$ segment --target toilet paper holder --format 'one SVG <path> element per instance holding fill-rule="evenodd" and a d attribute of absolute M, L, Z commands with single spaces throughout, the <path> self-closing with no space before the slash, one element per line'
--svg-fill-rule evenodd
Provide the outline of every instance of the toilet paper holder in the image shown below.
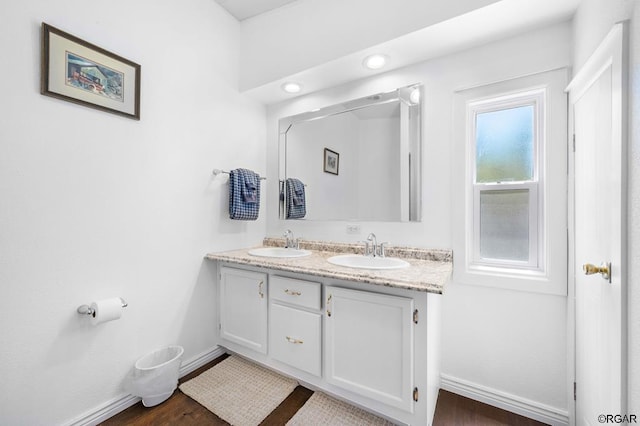
<path fill-rule="evenodd" d="M 87 315 L 94 315 L 94 310 L 88 305 L 82 305 L 77 308 L 77 312 L 80 314 Z M 124 299 L 120 297 L 120 300 L 122 304 L 123 309 L 124 308 L 128 306 L 128 304 Z"/>

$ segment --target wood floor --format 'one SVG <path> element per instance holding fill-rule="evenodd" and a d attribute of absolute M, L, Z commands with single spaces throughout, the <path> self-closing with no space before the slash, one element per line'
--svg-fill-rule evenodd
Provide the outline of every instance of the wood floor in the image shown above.
<path fill-rule="evenodd" d="M 186 426 L 223 425 L 230 425 L 177 389 L 170 399 L 160 405 L 149 408 L 144 407 L 141 402 L 133 406 L 102 423 L 101 425 L 108 426 L 132 425 L 137 426 L 182 425 Z M 543 426 L 544 424 L 440 389 L 433 426 Z M 261 424 L 265 426 L 283 426 L 304 404 L 314 392 L 299 385 Z M 224 355 L 179 380 L 181 384 L 210 368 L 228 356 Z"/>

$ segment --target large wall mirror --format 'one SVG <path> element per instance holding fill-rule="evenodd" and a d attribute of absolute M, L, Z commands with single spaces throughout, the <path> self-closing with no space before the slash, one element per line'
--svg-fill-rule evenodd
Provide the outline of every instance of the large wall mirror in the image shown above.
<path fill-rule="evenodd" d="M 377 94 L 285 118 L 279 120 L 279 145 L 280 219 L 329 221 L 379 221 L 404 222 L 421 220 L 421 85 L 415 84 L 389 92 Z"/>

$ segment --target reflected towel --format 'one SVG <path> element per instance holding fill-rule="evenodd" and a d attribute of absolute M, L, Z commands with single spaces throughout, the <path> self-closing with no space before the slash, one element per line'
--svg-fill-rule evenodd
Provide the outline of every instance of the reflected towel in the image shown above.
<path fill-rule="evenodd" d="M 238 220 L 256 220 L 259 214 L 260 200 L 260 176 L 256 173 L 247 169 L 236 169 L 230 171 L 229 186 L 229 214 L 231 219 Z"/>
<path fill-rule="evenodd" d="M 306 214 L 306 197 L 304 184 L 299 179 L 293 178 L 286 178 L 286 199 L 287 203 L 286 214 L 286 219 L 298 219 L 303 218 Z"/>

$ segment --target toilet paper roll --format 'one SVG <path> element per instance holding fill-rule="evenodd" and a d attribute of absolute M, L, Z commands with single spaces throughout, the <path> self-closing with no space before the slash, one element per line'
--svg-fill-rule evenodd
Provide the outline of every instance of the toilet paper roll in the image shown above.
<path fill-rule="evenodd" d="M 93 311 L 91 322 L 95 325 L 109 321 L 116 320 L 120 318 L 122 314 L 122 300 L 118 297 L 114 298 L 97 301 L 90 304 Z"/>

